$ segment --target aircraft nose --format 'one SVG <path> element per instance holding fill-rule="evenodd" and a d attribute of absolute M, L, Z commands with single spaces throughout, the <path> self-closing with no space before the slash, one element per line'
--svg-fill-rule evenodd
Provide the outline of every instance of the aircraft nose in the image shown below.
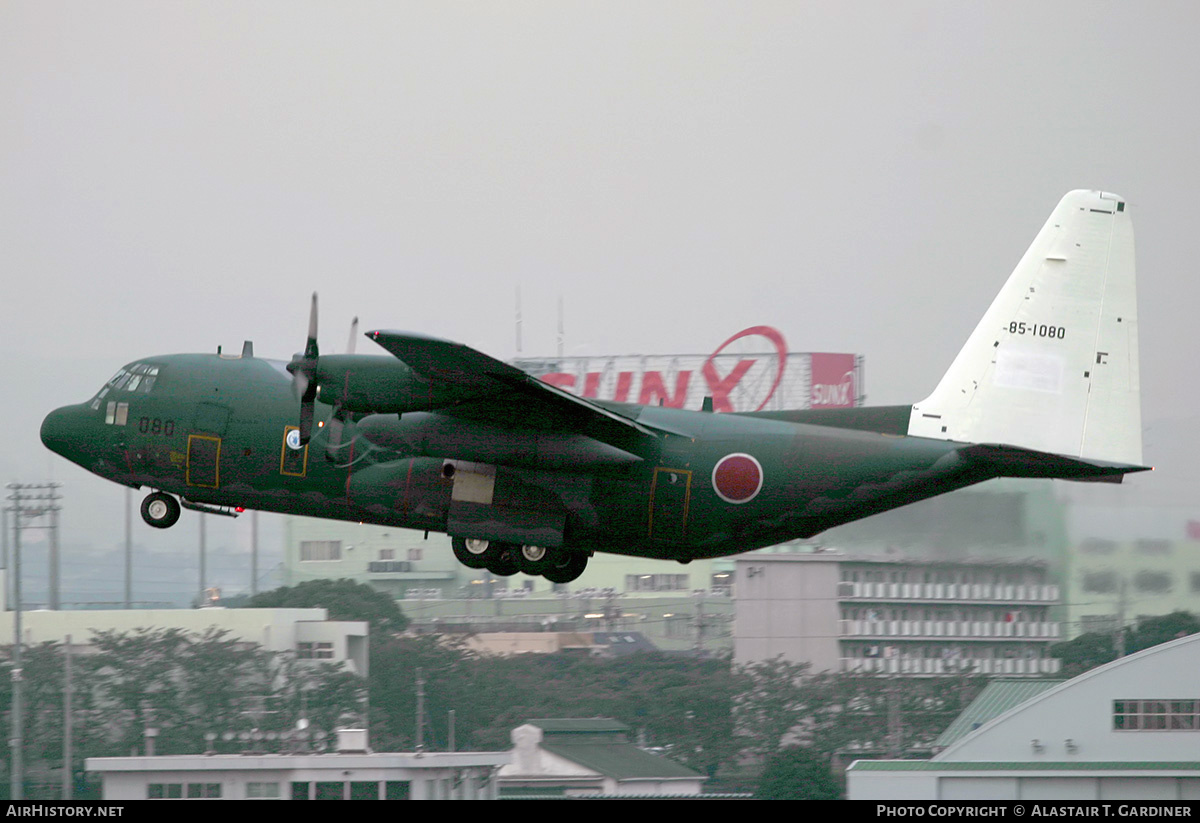
<path fill-rule="evenodd" d="M 80 416 L 80 406 L 65 406 L 48 413 L 41 426 L 41 440 L 46 447 L 58 454 L 68 456 L 67 452 L 72 442 L 78 440 L 79 435 L 78 424 Z"/>

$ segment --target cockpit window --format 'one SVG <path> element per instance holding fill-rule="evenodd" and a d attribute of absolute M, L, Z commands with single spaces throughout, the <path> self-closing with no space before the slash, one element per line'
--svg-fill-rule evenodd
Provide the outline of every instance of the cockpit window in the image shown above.
<path fill-rule="evenodd" d="M 102 400 L 111 392 L 124 392 L 149 394 L 156 382 L 161 367 L 145 363 L 135 363 L 119 370 L 106 384 L 92 401 L 91 408 L 98 411 Z"/>

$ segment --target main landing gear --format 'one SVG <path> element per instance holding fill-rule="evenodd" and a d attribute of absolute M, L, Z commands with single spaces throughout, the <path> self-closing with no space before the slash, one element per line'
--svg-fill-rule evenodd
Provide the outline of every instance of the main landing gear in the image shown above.
<path fill-rule="evenodd" d="M 473 569 L 485 569 L 498 576 L 510 576 L 519 571 L 532 576 L 541 576 L 554 583 L 568 583 L 578 578 L 586 568 L 588 560 L 587 555 L 563 549 L 452 537 L 452 548 L 456 558 L 464 565 Z"/>
<path fill-rule="evenodd" d="M 162 492 L 154 492 L 147 496 L 141 504 L 141 515 L 146 523 L 152 527 L 164 529 L 174 525 L 179 519 L 181 508 L 176 498 Z"/>

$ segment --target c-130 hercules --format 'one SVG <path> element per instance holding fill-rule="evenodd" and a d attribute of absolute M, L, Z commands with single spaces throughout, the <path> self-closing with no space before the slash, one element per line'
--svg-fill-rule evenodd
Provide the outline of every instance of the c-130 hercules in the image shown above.
<path fill-rule="evenodd" d="M 1142 469 L 1133 231 L 1126 202 L 1115 194 L 1080 190 L 1064 196 L 930 397 L 911 406 L 719 414 L 582 399 L 463 345 L 412 333 L 376 330 L 366 335 L 389 354 L 318 354 L 315 294 L 306 349 L 287 363 L 254 357 L 249 343 L 240 356 L 187 354 L 147 357 L 124 367 L 91 400 L 49 413 L 40 431 L 44 445 L 95 474 L 126 486 L 155 489 L 142 503 L 143 519 L 165 529 L 187 508 L 220 514 L 248 508 L 448 533 L 460 562 L 505 576 L 519 571 L 563 584 L 577 578 L 597 550 L 681 561 L 727 555 L 818 533 L 831 527 L 1000 476 L 1116 482 Z"/>

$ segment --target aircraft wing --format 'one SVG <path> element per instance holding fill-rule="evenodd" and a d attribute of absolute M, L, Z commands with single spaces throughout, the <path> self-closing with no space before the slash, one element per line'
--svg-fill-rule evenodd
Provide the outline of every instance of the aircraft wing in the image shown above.
<path fill-rule="evenodd" d="M 489 418 L 515 424 L 539 421 L 571 430 L 640 456 L 655 449 L 662 434 L 680 434 L 648 426 L 550 385 L 518 369 L 462 344 L 415 333 L 379 330 L 366 335 L 426 380 L 470 391 L 471 398 L 458 406 L 439 411 L 477 419 Z"/>

